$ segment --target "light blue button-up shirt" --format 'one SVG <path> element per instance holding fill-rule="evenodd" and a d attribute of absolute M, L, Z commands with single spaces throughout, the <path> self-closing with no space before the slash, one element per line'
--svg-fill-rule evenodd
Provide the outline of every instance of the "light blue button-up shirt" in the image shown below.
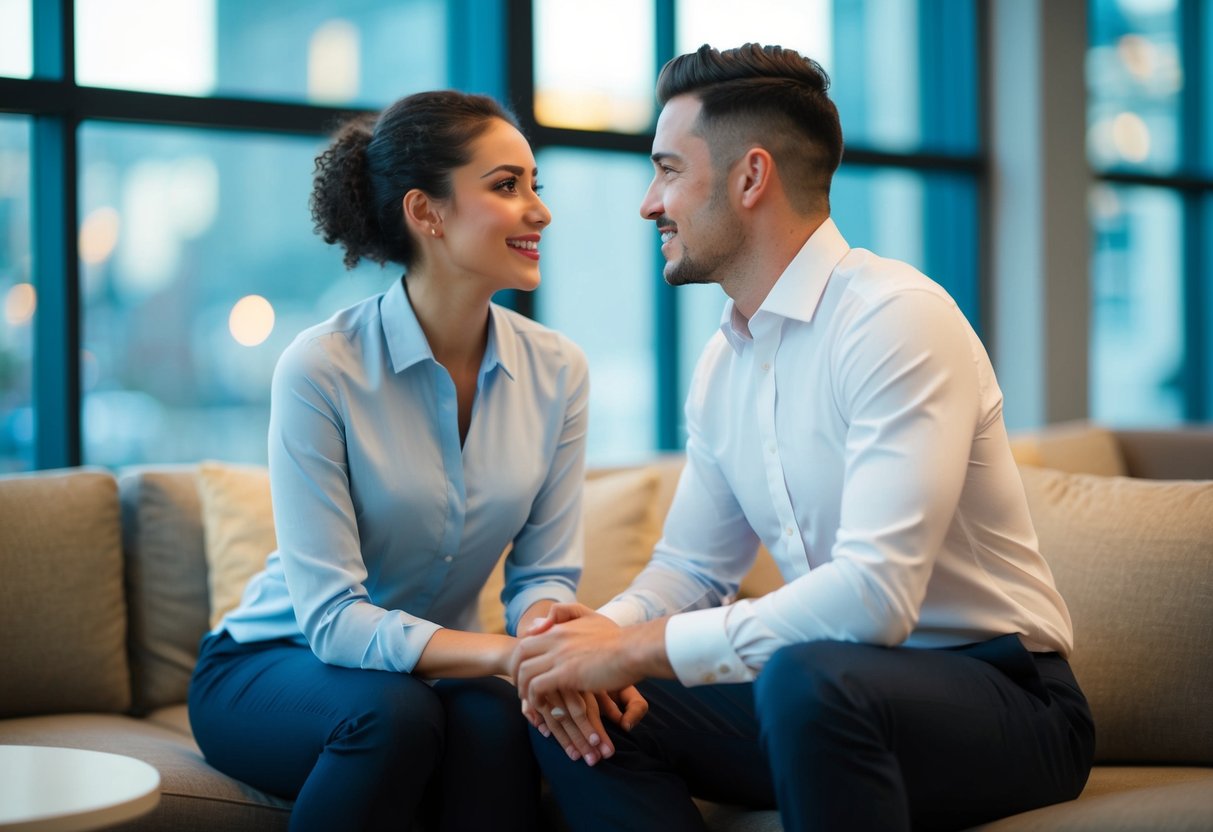
<path fill-rule="evenodd" d="M 279 359 L 272 385 L 269 464 L 278 549 L 247 586 L 240 604 L 218 625 L 239 642 L 285 638 L 308 644 L 319 658 L 334 665 L 411 672 L 433 633 L 442 627 L 477 630 L 477 596 L 505 547 L 512 543 L 502 596 L 511 633 L 524 611 L 538 600 L 573 601 L 582 561 L 581 492 L 587 424 L 588 372 L 584 354 L 568 339 L 502 307 L 491 306 L 487 347 L 479 372 L 470 428 L 461 448 L 455 386 L 447 370 L 435 361 L 401 281 L 387 290 L 301 333 Z"/>

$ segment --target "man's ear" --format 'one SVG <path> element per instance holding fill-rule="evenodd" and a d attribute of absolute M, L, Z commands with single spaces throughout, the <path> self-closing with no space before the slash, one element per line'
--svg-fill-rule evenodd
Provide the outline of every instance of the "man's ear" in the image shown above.
<path fill-rule="evenodd" d="M 737 187 L 740 204 L 746 208 L 753 208 L 763 197 L 771 186 L 772 180 L 775 175 L 774 161 L 772 155 L 764 148 L 756 146 L 746 151 L 735 166 L 734 181 Z"/>
<path fill-rule="evenodd" d="M 419 237 L 442 237 L 442 217 L 437 204 L 429 195 L 419 189 L 412 189 L 406 193 L 402 199 L 402 212 L 407 227 Z"/>

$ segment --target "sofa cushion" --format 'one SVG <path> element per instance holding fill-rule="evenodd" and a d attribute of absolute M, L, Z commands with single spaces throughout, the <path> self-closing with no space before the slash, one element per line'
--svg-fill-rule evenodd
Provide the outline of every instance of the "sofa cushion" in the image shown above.
<path fill-rule="evenodd" d="M 277 547 L 272 512 L 271 492 L 268 470 L 264 466 L 235 464 L 206 461 L 198 465 L 198 489 L 201 501 L 210 597 L 210 627 L 216 626 L 224 615 L 239 604 L 245 586 L 254 575 L 265 567 L 267 556 Z"/>
<path fill-rule="evenodd" d="M 1019 464 L 1053 469 L 1074 473 L 1083 473 L 1107 476 L 1125 476 L 1128 472 L 1115 434 L 1107 428 L 1084 421 L 1073 421 L 1052 425 L 1034 432 L 1017 433 L 1011 437 L 1012 453 Z"/>
<path fill-rule="evenodd" d="M 588 479 L 583 494 L 583 508 L 585 520 L 585 563 L 578 591 L 578 600 L 590 607 L 601 606 L 621 591 L 648 561 L 660 530 L 654 499 L 658 482 L 657 472 L 650 468 L 619 469 Z M 505 632 L 504 612 L 500 597 L 504 584 L 504 553 L 479 595 L 481 627 L 487 632 Z"/>
<path fill-rule="evenodd" d="M 176 832 L 211 832 L 215 830 L 260 832 L 287 829 L 291 803 L 267 794 L 225 775 L 208 765 L 191 737 L 148 720 L 116 715 L 84 714 L 57 715 L 0 721 L 0 743 L 82 748 L 126 755 L 145 761 L 157 769 L 161 779 L 159 804 L 151 813 L 122 827 L 125 832 L 172 830 Z"/>
<path fill-rule="evenodd" d="M 1024 466 L 1021 471 L 1042 553 L 1051 567 L 1074 622 L 1076 644 L 1071 664 L 1091 704 L 1096 726 L 1096 761 L 1213 764 L 1213 708 L 1209 707 L 1209 692 L 1213 687 L 1213 482 L 1155 481 L 1073 474 Z"/>
<path fill-rule="evenodd" d="M 117 712 L 129 706 L 131 695 L 126 647 L 126 605 L 123 588 L 123 564 L 117 487 L 112 475 L 102 470 L 80 469 L 0 478 L 0 667 L 0 717 L 79 711 Z"/>
<path fill-rule="evenodd" d="M 1140 832 L 1146 830 L 1209 830 L 1213 821 L 1213 769 L 1204 776 L 1189 769 L 1183 769 L 1190 777 L 1176 777 L 1173 782 L 1104 793 L 1083 794 L 1079 799 L 1023 813 L 974 828 L 971 832 L 1100 832 Z M 1160 768 L 1158 772 L 1167 773 L 1170 769 Z"/>
<path fill-rule="evenodd" d="M 122 506 L 127 588 L 130 610 L 129 650 L 131 659 L 133 708 L 141 712 L 185 701 L 200 638 L 207 629 L 207 579 L 195 468 L 190 465 L 135 466 L 120 472 L 119 484 Z"/>

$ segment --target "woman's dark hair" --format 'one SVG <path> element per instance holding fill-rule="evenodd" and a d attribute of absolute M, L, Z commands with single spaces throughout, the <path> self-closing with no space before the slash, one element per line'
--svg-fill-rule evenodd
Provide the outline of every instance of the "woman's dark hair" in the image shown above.
<path fill-rule="evenodd" d="M 344 264 L 351 269 L 363 258 L 382 264 L 393 262 L 410 268 L 418 253 L 403 220 L 402 197 L 415 188 L 434 198 L 443 199 L 451 195 L 451 171 L 471 161 L 471 145 L 496 118 L 518 127 L 515 117 L 490 97 L 451 91 L 434 91 L 410 95 L 394 103 L 378 116 L 359 116 L 345 123 L 336 133 L 329 147 L 315 159 L 314 185 L 310 201 L 315 230 L 328 244 L 340 243 L 345 251 Z"/>
<path fill-rule="evenodd" d="M 721 51 L 705 44 L 695 52 L 675 57 L 662 68 L 657 84 L 657 95 L 661 106 L 678 95 L 693 94 L 702 102 L 697 129 L 708 141 L 717 170 L 725 169 L 754 144 L 768 148 L 783 172 L 793 203 L 802 211 L 820 208 L 823 198 L 828 211 L 828 193 L 832 177 L 842 158 L 843 138 L 837 109 L 826 93 L 831 80 L 819 64 L 791 49 L 748 43 L 738 48 Z"/>

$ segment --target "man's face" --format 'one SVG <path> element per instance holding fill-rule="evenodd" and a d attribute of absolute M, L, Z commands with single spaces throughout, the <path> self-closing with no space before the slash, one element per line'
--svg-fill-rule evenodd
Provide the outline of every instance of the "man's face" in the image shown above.
<path fill-rule="evenodd" d="M 729 202 L 725 177 L 714 169 L 708 143 L 693 130 L 702 105 L 694 95 L 681 95 L 668 101 L 658 118 L 652 156 L 655 174 L 640 207 L 642 217 L 655 221 L 662 236 L 662 252 L 666 260 L 664 278 L 671 285 L 718 283 L 728 278 L 729 270 L 745 240 L 736 215 Z"/>

